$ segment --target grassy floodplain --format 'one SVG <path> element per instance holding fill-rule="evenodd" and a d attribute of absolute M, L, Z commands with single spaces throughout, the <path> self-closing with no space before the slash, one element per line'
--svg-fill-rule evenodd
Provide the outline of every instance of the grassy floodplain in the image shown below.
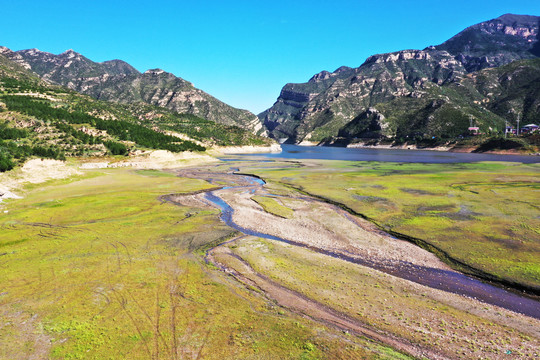
<path fill-rule="evenodd" d="M 243 172 L 251 172 L 276 185 L 285 185 L 344 205 L 356 212 L 365 216 L 386 229 L 421 239 L 437 247 L 452 257 L 475 268 L 493 275 L 497 278 L 539 290 L 540 286 L 540 184 L 540 164 L 524 164 L 496 162 L 457 164 L 432 164 L 303 160 L 304 166 L 296 168 L 262 167 L 244 168 Z"/>
<path fill-rule="evenodd" d="M 288 207 L 283 205 L 280 200 L 275 198 L 262 196 L 253 196 L 252 199 L 260 205 L 267 212 L 283 218 L 291 218 L 293 215 L 293 210 Z"/>
<path fill-rule="evenodd" d="M 205 247 L 234 235 L 233 231 L 219 221 L 217 210 L 178 206 L 160 200 L 160 196 L 171 193 L 186 193 L 212 187 L 206 181 L 174 177 L 165 172 L 124 169 L 89 170 L 81 176 L 27 187 L 24 198 L 2 203 L 0 218 L 0 359 L 196 359 L 267 359 L 368 358 L 376 359 L 407 358 L 386 347 L 357 337 L 346 337 L 339 331 L 295 315 L 269 302 L 256 291 L 247 289 L 202 260 Z"/>
<path fill-rule="evenodd" d="M 423 287 L 371 269 L 317 253 L 307 249 L 271 240 L 249 238 L 240 240 L 227 246 L 236 254 L 246 261 L 258 272 L 286 287 L 349 316 L 371 327 L 434 350 L 450 359 L 501 359 L 507 351 L 516 359 L 531 359 L 538 356 L 538 339 L 533 335 L 535 323 L 518 325 L 520 320 L 513 321 L 515 316 L 509 312 L 492 314 L 482 303 L 469 303 L 460 296 Z M 234 258 L 222 257 L 218 259 L 231 267 L 239 267 Z"/>

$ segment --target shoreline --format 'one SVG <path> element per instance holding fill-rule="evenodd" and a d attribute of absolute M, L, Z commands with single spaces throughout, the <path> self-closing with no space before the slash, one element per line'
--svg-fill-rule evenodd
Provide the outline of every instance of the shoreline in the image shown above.
<path fill-rule="evenodd" d="M 354 144 L 350 144 L 344 147 L 347 148 L 354 148 L 377 149 L 397 149 L 402 150 L 425 151 L 437 151 L 441 152 L 462 153 L 484 154 L 505 155 L 534 156 L 540 156 L 540 153 L 523 152 L 515 150 L 494 150 L 479 152 L 474 152 L 478 148 L 473 146 L 453 147 L 444 146 L 428 147 L 419 147 L 416 145 L 374 145 Z"/>
<path fill-rule="evenodd" d="M 400 145 L 391 145 L 393 144 L 385 145 L 376 145 L 354 144 L 349 144 L 344 148 L 357 148 L 380 149 L 389 149 L 412 150 L 425 150 L 432 151 L 451 152 L 452 148 L 451 147 L 439 146 L 430 148 L 426 148 L 422 147 L 420 148 L 416 145 L 406 145 L 408 144 Z"/>
<path fill-rule="evenodd" d="M 514 150 L 501 150 L 503 149 L 478 152 L 474 152 L 479 148 L 474 146 L 446 146 L 424 147 L 420 147 L 415 144 L 393 145 L 392 144 L 384 145 L 369 145 L 358 143 L 356 144 L 349 144 L 343 147 L 348 148 L 382 149 L 391 149 L 429 151 L 433 151 L 457 153 L 470 153 L 485 154 L 504 155 L 535 156 L 539 156 L 540 153 L 536 153 Z M 325 147 L 330 145 L 321 145 Z"/>
<path fill-rule="evenodd" d="M 239 146 L 219 146 L 213 147 L 207 150 L 207 153 L 212 156 L 230 155 L 235 154 L 268 153 L 277 153 L 281 152 L 281 147 L 279 143 L 275 143 L 267 146 L 255 146 L 251 145 Z"/>
<path fill-rule="evenodd" d="M 208 163 L 220 160 L 205 153 L 200 154 L 190 152 L 174 153 L 164 150 L 154 150 L 137 155 L 125 157 L 121 159 L 112 157 L 88 158 L 71 158 L 67 161 L 37 158 L 28 160 L 23 164 L 11 170 L 0 173 L 0 205 L 6 199 L 21 199 L 24 192 L 24 187 L 28 184 L 39 184 L 50 180 L 70 178 L 70 177 L 83 174 L 84 170 L 103 169 L 126 167 L 137 169 L 161 169 L 178 168 Z"/>
<path fill-rule="evenodd" d="M 500 155 L 532 156 L 540 156 L 540 152 L 529 152 L 510 149 L 506 150 L 501 149 L 478 152 L 474 152 L 479 148 L 475 146 L 446 146 L 420 147 L 415 144 L 407 144 L 399 145 L 387 144 L 367 145 L 363 143 L 354 143 L 345 145 L 323 144 L 307 141 L 303 141 L 297 144 L 289 144 L 305 147 L 327 147 L 340 148 L 363 149 L 375 149 L 398 150 L 427 151 L 433 151 L 455 153 L 487 154 Z"/>
<path fill-rule="evenodd" d="M 108 156 L 96 158 L 70 158 L 71 161 L 66 161 L 38 158 L 28 160 L 23 164 L 11 170 L 0 173 L 0 204 L 6 199 L 21 199 L 24 186 L 29 183 L 38 184 L 54 179 L 61 179 L 81 174 L 85 170 L 130 167 L 136 169 L 171 169 L 197 165 L 218 161 L 217 156 L 230 154 L 277 152 L 282 151 L 278 143 L 267 146 L 241 146 L 215 147 L 201 153 L 186 151 L 177 154 L 166 150 L 152 150 L 120 159 Z"/>
<path fill-rule="evenodd" d="M 69 165 L 64 161 L 48 159 L 32 159 L 27 161 L 21 166 L 6 172 L 0 173 L 0 204 L 7 199 L 20 199 L 23 197 L 19 194 L 23 191 L 24 186 L 28 184 L 36 184 L 43 183 L 50 180 L 57 179 L 62 179 L 82 174 L 82 172 L 75 166 Z"/>

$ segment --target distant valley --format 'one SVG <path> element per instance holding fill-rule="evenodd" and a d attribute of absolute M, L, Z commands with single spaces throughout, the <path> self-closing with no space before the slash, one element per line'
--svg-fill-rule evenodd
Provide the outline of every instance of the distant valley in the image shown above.
<path fill-rule="evenodd" d="M 85 102 L 100 106 L 100 110 L 87 109 L 82 111 L 118 119 L 127 116 L 145 126 L 161 131 L 181 133 L 184 141 L 193 140 L 208 144 L 269 144 L 271 140 L 260 140 L 268 136 L 278 141 L 313 145 L 439 147 L 461 151 L 514 149 L 530 153 L 540 150 L 540 137 L 533 136 L 500 140 L 508 126 L 516 128 L 518 119 L 522 125 L 540 123 L 540 53 L 539 30 L 540 16 L 506 14 L 498 18 L 471 26 L 440 45 L 428 47 L 422 50 L 405 50 L 392 53 L 372 55 L 358 68 L 343 66 L 333 72 L 323 71 L 313 76 L 307 83 L 286 83 L 274 105 L 257 116 L 248 111 L 235 108 L 194 87 L 190 82 L 160 69 L 151 69 L 142 73 L 122 60 L 95 62 L 72 50 L 56 55 L 35 49 L 15 51 L 0 46 L 3 67 L 2 77 L 20 80 L 21 76 L 45 87 L 55 86 L 90 97 Z M 229 136 L 222 126 L 233 126 L 236 140 L 216 141 L 216 136 Z M 185 119 L 193 116 L 203 121 L 207 130 L 202 130 Z M 469 127 L 476 128 L 484 137 L 466 139 Z M 9 87 L 4 80 L 4 92 L 15 93 Z M 65 153 L 71 155 L 85 153 L 78 150 Z M 179 113 L 184 120 L 170 120 Z M 109 109 L 108 115 L 103 114 L 103 108 Z"/>

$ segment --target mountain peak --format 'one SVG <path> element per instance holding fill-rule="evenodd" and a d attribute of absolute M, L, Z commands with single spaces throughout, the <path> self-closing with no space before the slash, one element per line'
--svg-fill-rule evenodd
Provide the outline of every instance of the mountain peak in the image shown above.
<path fill-rule="evenodd" d="M 159 68 L 154 68 L 156 69 L 150 69 L 144 72 L 144 74 L 151 75 L 159 75 L 167 72 Z"/>
<path fill-rule="evenodd" d="M 132 66 L 126 62 L 122 60 L 116 59 L 112 59 L 114 60 L 109 60 L 99 63 L 102 65 L 106 68 L 114 73 L 116 73 L 124 75 L 129 75 L 140 74 L 140 72 Z"/>
<path fill-rule="evenodd" d="M 321 71 L 321 72 L 314 75 L 309 81 L 310 82 L 318 82 L 330 79 L 330 78 L 334 78 L 339 77 L 342 75 L 347 75 L 354 71 L 354 69 L 350 67 L 346 66 L 341 66 L 333 72 L 331 73 L 325 70 Z"/>
<path fill-rule="evenodd" d="M 502 23 L 506 25 L 521 24 L 531 24 L 538 23 L 540 20 L 540 16 L 524 15 L 512 14 L 509 13 L 502 15 L 495 19 L 494 19 L 490 21 L 498 20 L 502 22 Z"/>
<path fill-rule="evenodd" d="M 338 74 L 343 72 L 347 72 L 351 70 L 352 70 L 352 68 L 347 66 L 342 66 L 340 67 L 334 71 L 334 74 Z"/>
<path fill-rule="evenodd" d="M 72 58 L 76 58 L 81 57 L 81 54 L 80 54 L 76 52 L 72 49 L 68 49 L 59 55 L 60 56 L 64 56 L 70 59 Z"/>
<path fill-rule="evenodd" d="M 309 81 L 310 82 L 314 82 L 318 81 L 325 80 L 331 77 L 331 73 L 325 70 L 322 71 L 314 75 Z"/>
<path fill-rule="evenodd" d="M 31 48 L 33 49 L 21 50 L 20 52 L 24 53 L 31 56 L 38 56 L 42 54 L 46 54 L 46 53 L 36 48 Z"/>
<path fill-rule="evenodd" d="M 458 58 L 464 65 L 469 72 L 476 71 L 489 67 L 497 67 L 519 59 L 527 59 L 535 57 L 539 36 L 540 16 L 505 14 L 498 18 L 472 25 L 436 47 L 437 50 L 445 50 Z"/>
<path fill-rule="evenodd" d="M 5 54 L 9 54 L 13 53 L 13 51 L 6 47 L 2 46 L 0 46 L 0 54 L 5 55 Z"/>

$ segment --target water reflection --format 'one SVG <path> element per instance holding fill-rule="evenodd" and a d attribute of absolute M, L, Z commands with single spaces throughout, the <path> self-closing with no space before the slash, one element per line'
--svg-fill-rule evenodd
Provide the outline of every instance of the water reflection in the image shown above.
<path fill-rule="evenodd" d="M 487 161 L 500 161 L 530 163 L 540 163 L 540 156 L 528 155 L 504 155 L 472 153 L 460 153 L 426 150 L 385 149 L 363 148 L 326 147 L 316 146 L 304 146 L 285 144 L 281 144 L 282 153 L 239 154 L 239 156 L 244 157 L 262 156 L 267 158 L 312 159 L 343 160 L 358 161 L 401 162 L 434 163 L 465 163 Z"/>

